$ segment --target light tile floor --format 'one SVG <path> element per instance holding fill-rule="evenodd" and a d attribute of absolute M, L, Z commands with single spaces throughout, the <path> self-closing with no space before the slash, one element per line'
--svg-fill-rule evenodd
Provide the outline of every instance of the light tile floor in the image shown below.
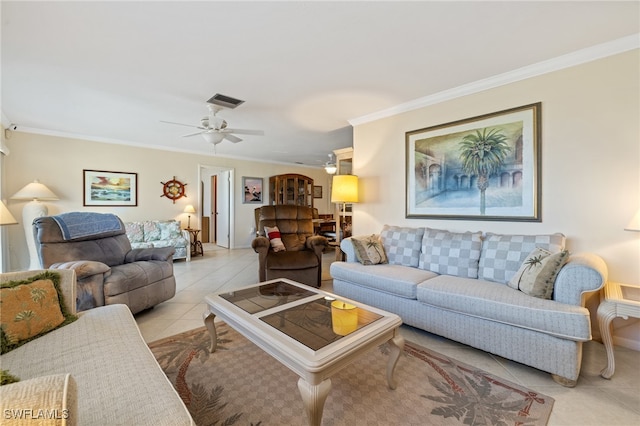
<path fill-rule="evenodd" d="M 611 380 L 602 379 L 598 374 L 606 364 L 606 354 L 602 343 L 593 341 L 584 344 L 582 372 L 576 388 L 566 388 L 554 383 L 549 374 L 408 326 L 402 326 L 401 331 L 406 339 L 534 390 L 553 397 L 555 402 L 548 425 L 625 425 L 640 425 L 640 352 L 620 347 L 615 347 L 616 371 Z M 191 262 L 177 261 L 174 266 L 178 292 L 174 298 L 136 316 L 137 322 L 146 341 L 150 342 L 168 336 L 202 326 L 202 314 L 206 308 L 203 299 L 206 294 L 216 291 L 235 288 L 257 282 L 257 255 L 250 249 L 228 250 L 205 244 L 205 256 L 194 257 Z M 331 280 L 323 281 L 322 290 L 332 291 Z M 333 258 L 333 254 L 326 254 L 325 265 L 329 264 Z"/>

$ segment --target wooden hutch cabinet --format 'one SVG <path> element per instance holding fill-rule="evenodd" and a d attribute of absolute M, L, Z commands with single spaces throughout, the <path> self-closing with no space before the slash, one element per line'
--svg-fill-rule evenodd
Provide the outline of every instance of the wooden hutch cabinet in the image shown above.
<path fill-rule="evenodd" d="M 307 176 L 296 174 L 283 174 L 269 177 L 270 205 L 279 205 L 284 204 L 314 207 L 313 200 L 313 186 L 314 180 Z"/>

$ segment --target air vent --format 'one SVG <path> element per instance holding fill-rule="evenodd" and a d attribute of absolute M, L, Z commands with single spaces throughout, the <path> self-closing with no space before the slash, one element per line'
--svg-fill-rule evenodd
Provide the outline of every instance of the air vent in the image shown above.
<path fill-rule="evenodd" d="M 210 98 L 207 102 L 208 103 L 228 108 L 233 109 L 245 102 L 244 101 L 227 96 L 219 94 L 215 94 L 214 96 Z"/>

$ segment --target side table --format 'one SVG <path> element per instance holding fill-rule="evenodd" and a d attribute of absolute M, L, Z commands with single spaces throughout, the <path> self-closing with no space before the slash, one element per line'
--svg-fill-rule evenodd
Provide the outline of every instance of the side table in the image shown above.
<path fill-rule="evenodd" d="M 632 285 L 611 282 L 607 282 L 604 288 L 604 299 L 601 294 L 601 302 L 598 308 L 597 313 L 598 322 L 602 338 L 607 354 L 607 367 L 601 371 L 601 376 L 606 379 L 610 379 L 614 375 L 615 365 L 611 325 L 614 318 L 619 317 L 626 319 L 630 317 L 636 318 L 640 318 L 640 287 Z"/>
<path fill-rule="evenodd" d="M 203 256 L 203 248 L 202 244 L 198 239 L 198 235 L 200 231 L 200 229 L 186 228 L 186 230 L 190 233 L 192 238 L 191 245 L 191 255 L 194 256 L 200 255 Z"/>

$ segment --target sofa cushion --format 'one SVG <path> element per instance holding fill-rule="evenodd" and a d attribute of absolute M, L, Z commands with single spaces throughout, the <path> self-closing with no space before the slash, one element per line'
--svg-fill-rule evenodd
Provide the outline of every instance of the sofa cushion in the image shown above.
<path fill-rule="evenodd" d="M 81 425 L 136 425 L 153 424 L 157 426 L 169 426 L 193 424 L 181 400 L 156 361 L 142 337 L 132 314 L 127 306 L 119 304 L 100 307 L 83 312 L 75 322 L 32 341 L 2 356 L 2 366 L 21 378 L 22 382 L 39 376 L 71 373 L 77 384 L 78 398 L 77 423 Z"/>
<path fill-rule="evenodd" d="M 60 277 L 58 273 L 46 271 L 35 275 L 25 280 L 4 282 L 0 286 L 0 317 L 1 353 L 6 353 L 22 345 L 36 337 L 43 335 L 52 331 L 75 320 L 76 316 L 68 313 L 63 298 L 60 288 Z"/>
<path fill-rule="evenodd" d="M 77 411 L 78 399 L 76 382 L 69 373 L 43 376 L 23 381 L 0 388 L 0 410 L 3 414 L 3 425 L 18 425 L 27 424 L 26 419 L 30 418 L 40 425 L 60 425 L 71 426 L 77 424 Z M 20 418 L 10 414 L 17 409 L 32 409 L 32 415 Z"/>
<path fill-rule="evenodd" d="M 423 236 L 419 267 L 440 274 L 444 274 L 470 278 L 477 278 L 478 274 L 478 265 L 482 243 L 480 232 L 470 232 L 458 233 L 435 229 L 427 228 Z"/>
<path fill-rule="evenodd" d="M 552 253 L 556 253 L 564 249 L 565 245 L 565 236 L 559 233 L 547 235 L 503 235 L 487 233 L 483 240 L 479 265 L 479 271 L 478 275 L 479 279 L 497 282 L 505 284 L 514 276 L 529 253 L 537 247 L 544 249 Z"/>
<path fill-rule="evenodd" d="M 383 246 L 388 259 L 388 263 L 407 266 L 417 267 L 419 262 L 422 239 L 424 232 L 424 228 L 416 228 L 384 225 L 380 235 Z"/>
<path fill-rule="evenodd" d="M 319 266 L 318 258 L 314 252 L 310 250 L 302 250 L 298 251 L 282 251 L 270 254 L 265 261 L 265 268 L 271 270 L 296 270 L 314 268 Z"/>
<path fill-rule="evenodd" d="M 590 318 L 588 309 L 579 306 L 562 304 L 554 301 L 532 297 L 502 284 L 480 280 L 442 275 L 421 283 L 417 288 L 417 297 L 420 302 L 454 312 L 495 321 L 514 326 L 541 332 L 561 338 L 577 341 L 586 341 L 591 339 Z"/>
<path fill-rule="evenodd" d="M 387 258 L 385 254 L 384 248 L 377 236 L 373 235 L 366 237 L 353 237 L 352 240 L 356 256 L 359 262 L 365 265 L 371 265 L 387 263 Z"/>
<path fill-rule="evenodd" d="M 158 221 L 158 227 L 160 231 L 160 240 L 166 240 L 175 239 L 181 237 L 180 223 L 172 220 L 172 221 Z"/>
<path fill-rule="evenodd" d="M 348 282 L 405 298 L 412 299 L 416 299 L 416 288 L 418 284 L 437 276 L 437 274 L 432 272 L 416 268 L 410 268 L 400 265 L 388 264 L 370 265 L 366 266 L 356 262 L 335 262 L 331 264 L 330 270 L 332 278 Z"/>
<path fill-rule="evenodd" d="M 144 221 L 143 223 L 144 237 L 144 241 L 149 242 L 157 241 L 161 239 L 161 231 L 159 226 L 158 221 Z"/>
<path fill-rule="evenodd" d="M 127 222 L 125 224 L 126 234 L 133 246 L 134 243 L 142 243 L 144 240 L 144 230 L 142 222 Z"/>
<path fill-rule="evenodd" d="M 545 299 L 552 299 L 555 281 L 557 275 L 568 259 L 569 253 L 565 250 L 553 254 L 548 251 L 539 248 L 535 248 L 527 257 L 515 275 L 508 283 L 509 287 L 522 291 L 528 295 Z"/>
<path fill-rule="evenodd" d="M 173 275 L 173 271 L 172 264 L 168 262 L 155 260 L 136 261 L 112 267 L 111 272 L 104 280 L 104 293 L 105 297 L 112 297 L 120 294 L 132 292 L 137 289 L 162 280 L 169 278 Z"/>

